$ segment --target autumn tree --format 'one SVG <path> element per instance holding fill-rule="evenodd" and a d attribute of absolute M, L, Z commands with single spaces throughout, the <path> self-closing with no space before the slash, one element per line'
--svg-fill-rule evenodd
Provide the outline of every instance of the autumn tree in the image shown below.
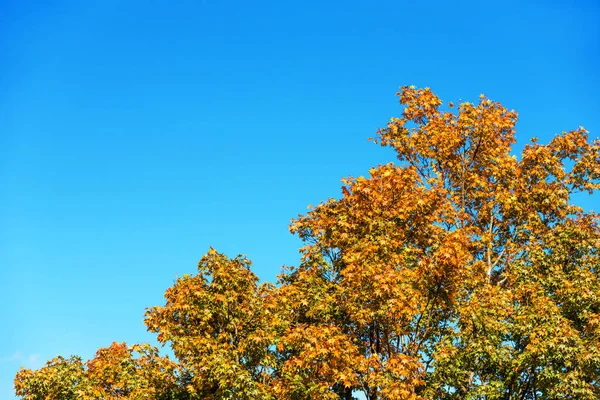
<path fill-rule="evenodd" d="M 85 363 L 78 357 L 65 358 L 59 357 L 47 362 L 45 366 L 36 371 L 23 369 L 17 373 L 15 380 L 16 394 L 26 400 L 48 400 L 103 399 L 107 400 L 126 399 L 130 400 L 147 399 L 165 400 L 186 399 L 186 394 L 179 381 L 180 371 L 177 363 L 158 354 L 158 349 L 147 344 L 128 346 L 124 343 L 114 343 L 107 348 L 100 348 L 94 357 Z"/>
<path fill-rule="evenodd" d="M 46 365 L 38 370 L 34 371 L 27 369 L 21 369 L 17 374 L 14 381 L 16 395 L 26 400 L 34 400 L 57 399 L 71 400 L 82 398 L 88 390 L 87 380 L 85 377 L 84 364 L 80 357 L 73 357 L 66 359 L 60 356 L 46 362 Z"/>
<path fill-rule="evenodd" d="M 400 118 L 393 118 L 373 141 L 394 148 L 401 164 L 373 167 L 368 178 L 346 178 L 341 199 L 331 199 L 293 222 L 291 229 L 306 243 L 301 264 L 285 277 L 282 290 L 295 306 L 298 327 L 325 325 L 344 333 L 346 341 L 330 353 L 358 352 L 351 378 L 344 372 L 331 377 L 333 382 L 364 391 L 368 399 L 452 399 L 475 398 L 502 399 L 568 398 L 593 399 L 600 398 L 600 282 L 598 278 L 600 238 L 597 215 L 572 204 L 571 196 L 578 191 L 592 192 L 600 187 L 600 142 L 590 143 L 584 128 L 558 135 L 545 146 L 534 142 L 525 147 L 519 160 L 512 154 L 517 114 L 482 96 L 478 104 L 465 103 L 442 110 L 442 101 L 428 89 L 405 87 L 398 93 L 405 110 Z M 321 380 L 318 368 L 303 370 L 309 380 Z M 286 362 L 300 362 L 311 354 L 299 353 Z"/>
<path fill-rule="evenodd" d="M 241 256 L 232 259 L 211 249 L 198 263 L 198 275 L 186 275 L 165 292 L 166 306 L 149 308 L 146 314 L 146 324 L 150 331 L 158 333 L 158 342 L 169 343 L 182 366 L 191 373 L 191 378 L 186 387 L 191 394 L 203 399 L 271 399 L 270 386 L 276 356 L 272 347 L 275 341 L 277 315 L 272 305 L 271 285 L 258 285 L 258 279 L 250 270 L 250 261 Z"/>
<path fill-rule="evenodd" d="M 573 195 L 579 192 L 593 192 L 600 188 L 600 141 L 591 141 L 583 128 L 557 135 L 546 145 L 533 139 L 518 156 L 513 153 L 517 113 L 482 96 L 478 103 L 445 104 L 430 90 L 404 86 L 398 95 L 404 108 L 401 117 L 392 119 L 372 141 L 395 150 L 399 162 L 373 167 L 368 177 L 344 178 L 341 197 L 324 202 L 292 221 L 291 231 L 303 241 L 300 264 L 283 270 L 277 285 L 260 284 L 242 255 L 232 259 L 211 249 L 200 261 L 197 274 L 181 277 L 165 294 L 166 304 L 148 309 L 145 322 L 161 343 L 171 346 L 177 361 L 160 357 L 155 349 L 113 345 L 85 364 L 78 358 L 57 358 L 38 371 L 20 370 L 14 385 L 22 399 L 70 398 L 159 398 L 159 393 L 175 398 L 224 399 L 352 399 L 361 391 L 369 400 L 418 399 L 600 399 L 600 217 L 574 204 Z"/>

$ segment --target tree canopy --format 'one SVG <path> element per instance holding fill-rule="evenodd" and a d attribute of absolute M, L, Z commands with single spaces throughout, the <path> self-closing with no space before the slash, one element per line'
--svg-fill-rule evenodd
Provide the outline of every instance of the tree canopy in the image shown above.
<path fill-rule="evenodd" d="M 22 369 L 15 378 L 16 394 L 23 399 L 353 399 L 359 391 L 368 399 L 600 399 L 600 217 L 574 204 L 572 195 L 582 191 L 592 193 L 600 188 L 600 141 L 589 139 L 585 128 L 561 133 L 544 145 L 533 138 L 518 157 L 513 154 L 517 113 L 482 96 L 478 103 L 444 104 L 429 88 L 402 87 L 398 95 L 404 112 L 377 132 L 374 142 L 394 149 L 399 162 L 371 168 L 368 177 L 344 178 L 341 197 L 325 201 L 292 221 L 290 230 L 303 241 L 299 265 L 285 268 L 276 284 L 260 284 L 243 255 L 232 259 L 211 248 L 200 260 L 197 273 L 179 278 L 165 293 L 166 304 L 147 309 L 145 323 L 161 344 L 170 346 L 176 358 L 163 357 L 150 345 L 113 344 L 85 363 L 79 357 L 55 358 L 37 371 Z"/>

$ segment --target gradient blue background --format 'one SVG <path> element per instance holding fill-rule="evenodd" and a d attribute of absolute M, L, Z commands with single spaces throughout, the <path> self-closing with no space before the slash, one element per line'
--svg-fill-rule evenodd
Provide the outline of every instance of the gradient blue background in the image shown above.
<path fill-rule="evenodd" d="M 290 219 L 320 201 L 339 194 L 341 176 L 366 174 L 371 166 L 395 159 L 391 152 L 366 141 L 391 117 L 401 112 L 394 94 L 401 85 L 430 86 L 442 99 L 476 101 L 480 92 L 520 112 L 518 148 L 533 135 L 545 142 L 557 132 L 583 126 L 599 137 L 600 3 L 596 1 L 419 2 L 415 1 L 368 2 L 284 1 L 44 1 L 0 0 L 0 324 L 0 399 L 12 398 L 12 380 L 20 365 L 36 367 L 57 354 L 91 357 L 96 349 L 117 341 L 135 342 L 152 340 L 143 323 L 144 307 L 161 304 L 163 292 L 179 274 L 194 273 L 197 261 L 210 245 L 230 255 L 248 254 L 260 279 L 273 281 L 283 264 L 296 264 L 299 242 L 287 232 Z M 582 204 L 591 209 L 599 197 L 582 197 Z"/>

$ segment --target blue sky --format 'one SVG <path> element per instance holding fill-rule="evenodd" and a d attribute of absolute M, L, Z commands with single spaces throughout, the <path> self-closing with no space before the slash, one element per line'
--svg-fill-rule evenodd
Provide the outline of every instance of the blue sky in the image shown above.
<path fill-rule="evenodd" d="M 296 264 L 298 241 L 287 232 L 290 219 L 318 202 L 339 193 L 342 176 L 366 174 L 370 166 L 394 160 L 393 153 L 366 141 L 391 117 L 401 113 L 394 94 L 401 85 L 429 86 L 444 100 L 477 100 L 480 93 L 519 111 L 518 148 L 533 135 L 544 142 L 557 132 L 585 126 L 594 138 L 599 136 L 600 5 L 597 1 L 405 2 L 303 2 L 147 0 L 34 1 L 0 0 L 0 321 L 0 398 L 12 398 L 12 380 L 20 365 L 36 367 L 55 355 L 79 354 L 86 358 L 113 341 L 152 341 L 143 324 L 144 307 L 161 304 L 163 292 L 179 274 L 195 272 L 196 263 L 210 245 L 230 255 L 248 254 L 260 279 L 273 281 L 283 264 Z M 592 209 L 596 198 L 581 197 L 582 205 Z"/>

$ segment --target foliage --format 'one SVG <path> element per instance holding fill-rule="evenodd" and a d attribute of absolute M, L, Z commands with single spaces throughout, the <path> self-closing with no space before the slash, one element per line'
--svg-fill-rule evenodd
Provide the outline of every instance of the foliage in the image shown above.
<path fill-rule="evenodd" d="M 155 349 L 114 344 L 85 365 L 77 358 L 52 360 L 38 371 L 20 370 L 15 381 L 16 393 L 24 399 L 93 398 L 310 399 L 351 399 L 360 390 L 369 399 L 600 399 L 600 217 L 573 204 L 572 195 L 581 191 L 592 193 L 600 187 L 600 141 L 590 141 L 584 128 L 560 134 L 544 146 L 533 139 L 518 158 L 512 154 L 517 114 L 482 96 L 478 104 L 443 105 L 440 99 L 427 88 L 402 87 L 399 97 L 404 110 L 400 118 L 393 118 L 373 141 L 395 149 L 400 164 L 381 165 L 370 170 L 370 177 L 345 178 L 341 198 L 328 200 L 293 221 L 290 230 L 304 241 L 299 266 L 284 269 L 277 286 L 259 283 L 245 257 L 230 259 L 212 249 L 199 262 L 197 275 L 182 277 L 165 293 L 166 305 L 147 309 L 146 326 L 174 350 L 177 362 L 159 356 Z"/>
<path fill-rule="evenodd" d="M 181 277 L 165 294 L 166 306 L 150 308 L 146 314 L 146 323 L 150 331 L 158 333 L 158 340 L 162 343 L 170 342 L 176 356 L 192 377 L 187 387 L 189 391 L 203 399 L 250 399 L 269 398 L 269 384 L 271 380 L 271 372 L 275 362 L 275 354 L 270 348 L 275 339 L 274 330 L 273 308 L 269 306 L 271 287 L 267 285 L 257 286 L 258 278 L 249 270 L 250 262 L 241 256 L 231 260 L 211 248 L 198 264 L 198 275 Z"/>
<path fill-rule="evenodd" d="M 178 382 L 178 364 L 166 357 L 159 356 L 157 349 L 146 344 L 130 346 L 115 342 L 110 347 L 99 349 L 94 357 L 85 364 L 77 356 L 66 359 L 59 357 L 47 362 L 45 366 L 36 371 L 21 369 L 15 379 L 16 394 L 27 400 L 56 399 L 66 400 L 71 399 L 151 399 L 164 400 L 185 398 L 185 394 Z"/>
<path fill-rule="evenodd" d="M 68 359 L 59 356 L 47 362 L 45 366 L 36 371 L 21 369 L 17 374 L 15 380 L 15 387 L 16 395 L 27 400 L 35 400 L 58 399 L 70 400 L 79 398 L 88 391 L 88 384 L 85 378 L 85 369 L 84 365 L 79 357 L 72 357 Z"/>

